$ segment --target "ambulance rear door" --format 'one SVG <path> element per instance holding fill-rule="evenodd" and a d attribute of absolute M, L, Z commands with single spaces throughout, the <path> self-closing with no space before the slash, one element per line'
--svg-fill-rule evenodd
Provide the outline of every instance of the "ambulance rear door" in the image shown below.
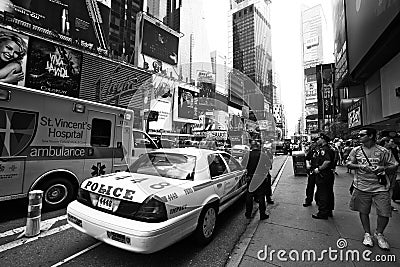
<path fill-rule="evenodd" d="M 133 113 L 127 111 L 123 114 L 117 117 L 117 124 L 115 128 L 114 149 L 113 169 L 112 172 L 127 171 L 129 166 L 130 166 L 131 162 L 130 152 L 132 148 L 131 143 L 132 145 L 132 139 Z"/>
<path fill-rule="evenodd" d="M 115 148 L 114 146 L 116 118 L 116 114 L 107 113 L 93 110 L 88 110 L 88 123 L 90 126 L 87 131 L 86 150 L 87 153 L 84 166 L 84 178 L 96 176 L 112 172 L 113 168 L 114 152 Z"/>

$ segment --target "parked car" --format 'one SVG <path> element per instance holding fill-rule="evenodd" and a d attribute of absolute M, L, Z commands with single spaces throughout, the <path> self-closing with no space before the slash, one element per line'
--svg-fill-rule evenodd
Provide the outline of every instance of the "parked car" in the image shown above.
<path fill-rule="evenodd" d="M 244 157 L 244 155 L 250 152 L 250 147 L 248 145 L 236 144 L 238 145 L 234 145 L 230 150 L 231 155 L 236 158 L 240 160 Z"/>
<path fill-rule="evenodd" d="M 227 153 L 222 151 L 216 151 L 193 148 L 174 148 L 157 150 L 143 155 L 131 167 L 129 172 L 120 172 L 91 178 L 86 180 L 81 184 L 77 200 L 69 204 L 67 211 L 68 223 L 78 230 L 97 239 L 116 247 L 127 250 L 142 253 L 151 253 L 162 249 L 193 233 L 199 244 L 206 244 L 211 241 L 215 233 L 217 215 L 233 204 L 245 191 L 246 186 L 245 177 L 246 172 L 237 160 Z"/>
<path fill-rule="evenodd" d="M 199 146 L 199 142 L 198 141 L 188 140 L 183 140 L 185 141 L 180 141 L 179 146 L 180 147 L 197 147 Z"/>

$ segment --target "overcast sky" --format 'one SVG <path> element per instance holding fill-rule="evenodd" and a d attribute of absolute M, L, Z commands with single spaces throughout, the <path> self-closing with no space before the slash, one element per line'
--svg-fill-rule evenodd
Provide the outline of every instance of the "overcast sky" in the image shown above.
<path fill-rule="evenodd" d="M 282 101 L 285 106 L 286 110 L 288 124 L 289 134 L 293 133 L 297 122 L 301 113 L 301 96 L 303 88 L 302 53 L 302 48 L 300 36 L 301 28 L 301 8 L 302 4 L 311 7 L 321 3 L 323 7 L 328 27 L 328 31 L 332 31 L 331 0 L 272 0 L 271 13 L 272 41 L 272 54 L 275 68 L 274 71 L 277 72 L 280 78 Z M 229 0 L 204 0 L 205 18 L 210 46 L 210 50 L 218 50 L 227 55 L 227 28 L 227 14 L 229 7 Z"/>

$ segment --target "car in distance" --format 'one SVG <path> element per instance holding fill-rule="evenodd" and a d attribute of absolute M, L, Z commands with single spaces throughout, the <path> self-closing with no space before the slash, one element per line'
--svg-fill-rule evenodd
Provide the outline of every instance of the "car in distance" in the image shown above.
<path fill-rule="evenodd" d="M 206 244 L 211 241 L 215 233 L 217 215 L 230 206 L 245 192 L 246 185 L 245 180 L 246 172 L 237 160 L 227 153 L 222 151 L 216 151 L 193 148 L 172 148 L 153 151 L 143 155 L 132 165 L 129 172 L 120 172 L 91 178 L 86 180 L 81 184 L 77 199 L 68 205 L 67 212 L 68 223 L 78 230 L 111 245 L 127 250 L 146 254 L 160 250 L 193 233 L 199 244 Z"/>
<path fill-rule="evenodd" d="M 250 152 L 250 147 L 247 145 L 238 144 L 233 146 L 232 147 L 230 150 L 231 155 L 235 158 L 240 160 L 243 159 L 244 155 Z"/>
<path fill-rule="evenodd" d="M 203 140 L 201 141 L 200 141 L 198 146 L 201 150 L 202 149 L 217 150 L 218 146 L 218 145 L 217 141 L 213 140 Z"/>

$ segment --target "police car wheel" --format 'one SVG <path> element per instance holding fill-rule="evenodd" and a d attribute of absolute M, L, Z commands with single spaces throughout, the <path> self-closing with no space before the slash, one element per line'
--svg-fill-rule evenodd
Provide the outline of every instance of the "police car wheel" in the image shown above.
<path fill-rule="evenodd" d="M 200 215 L 197 227 L 195 233 L 195 238 L 198 244 L 203 245 L 207 244 L 208 243 L 212 240 L 214 236 L 216 223 L 217 213 L 217 208 L 213 205 L 209 205 L 205 206 Z"/>
<path fill-rule="evenodd" d="M 43 190 L 43 210 L 54 210 L 65 207 L 68 203 L 72 201 L 74 197 L 74 190 L 73 186 L 70 181 L 64 178 L 56 178 L 52 177 L 55 179 L 50 179 L 41 186 L 41 190 Z"/>

